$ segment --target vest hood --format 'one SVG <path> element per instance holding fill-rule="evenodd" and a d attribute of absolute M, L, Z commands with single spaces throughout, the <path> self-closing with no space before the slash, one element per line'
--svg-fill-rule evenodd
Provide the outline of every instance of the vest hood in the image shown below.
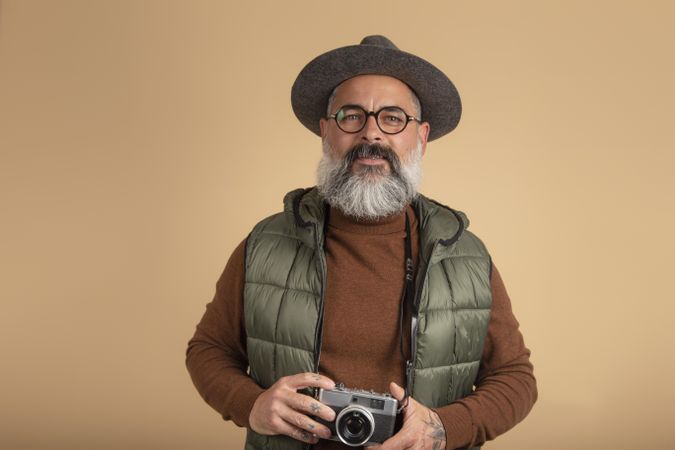
<path fill-rule="evenodd" d="M 430 229 L 429 235 L 442 236 L 440 243 L 448 247 L 456 241 L 469 226 L 469 219 L 463 212 L 455 210 L 420 194 L 412 201 L 413 208 L 417 214 L 420 226 L 425 227 L 430 226 L 434 228 L 434 224 L 450 224 L 450 226 L 437 229 Z M 327 205 L 319 193 L 316 187 L 296 189 L 286 194 L 284 198 L 284 211 L 292 212 L 297 226 L 305 228 L 315 225 L 323 225 L 326 214 Z M 433 242 L 423 243 L 425 247 L 433 244 Z M 322 232 L 321 227 L 317 227 L 317 231 Z M 435 218 L 440 218 L 445 220 L 432 220 Z"/>

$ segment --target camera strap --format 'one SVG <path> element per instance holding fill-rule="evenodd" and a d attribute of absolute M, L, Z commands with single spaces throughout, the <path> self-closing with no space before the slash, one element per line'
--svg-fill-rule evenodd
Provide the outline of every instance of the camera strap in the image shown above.
<path fill-rule="evenodd" d="M 413 364 L 411 360 L 414 354 L 416 346 L 417 312 L 414 302 L 414 271 L 412 255 L 412 243 L 410 222 L 406 210 L 405 217 L 405 266 L 404 287 L 400 303 L 399 325 L 400 347 L 402 358 L 406 361 L 405 366 L 406 381 L 405 386 L 405 395 L 398 412 L 400 412 L 407 404 L 408 398 L 411 394 L 413 373 Z M 411 312 L 411 336 L 410 359 L 407 359 L 404 350 L 403 325 L 405 305 L 409 305 Z"/>

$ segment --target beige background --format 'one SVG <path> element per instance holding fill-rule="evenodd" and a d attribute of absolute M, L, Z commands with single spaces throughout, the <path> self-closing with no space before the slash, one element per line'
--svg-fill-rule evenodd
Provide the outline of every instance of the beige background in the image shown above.
<path fill-rule="evenodd" d="M 668 1 L 353 1 L 327 2 L 83 1 L 1 1 L 0 6 L 0 295 L 1 300 L 0 449 L 240 449 L 244 432 L 221 418 L 200 399 L 184 367 L 184 350 L 231 251 L 258 220 L 278 210 L 286 190 L 313 184 L 321 143 L 297 122 L 290 107 L 290 87 L 301 67 L 327 49 L 357 43 L 365 34 L 384 33 L 402 48 L 423 56 L 450 75 L 463 97 L 464 113 L 459 129 L 428 147 L 422 192 L 469 214 L 473 230 L 486 242 L 506 282 L 535 365 L 541 397 L 527 420 L 485 448 L 493 449 L 675 449 L 672 413 L 674 402 L 672 258 L 674 251 L 674 79 L 675 5 Z"/>

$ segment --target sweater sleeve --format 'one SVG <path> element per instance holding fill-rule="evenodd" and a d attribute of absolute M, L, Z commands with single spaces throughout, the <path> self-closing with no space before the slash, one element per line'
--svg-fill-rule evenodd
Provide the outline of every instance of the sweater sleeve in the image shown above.
<path fill-rule="evenodd" d="M 525 346 L 518 322 L 513 314 L 509 297 L 499 273 L 493 264 L 491 278 L 492 310 L 476 385 L 473 393 L 446 406 L 434 409 L 438 414 L 446 430 L 446 450 L 466 447 L 479 446 L 512 428 L 528 414 L 537 398 L 537 389 L 532 366 L 529 359 L 531 353 Z"/>
<path fill-rule="evenodd" d="M 222 415 L 223 419 L 232 421 L 239 426 L 248 427 L 248 419 L 254 402 L 263 390 L 247 373 L 248 363 L 243 315 L 243 297 L 245 266 L 245 239 L 234 251 L 216 285 L 216 290 L 213 300 L 208 304 L 192 338 L 189 340 L 186 352 L 186 365 L 193 382 L 199 393 L 208 404 Z"/>

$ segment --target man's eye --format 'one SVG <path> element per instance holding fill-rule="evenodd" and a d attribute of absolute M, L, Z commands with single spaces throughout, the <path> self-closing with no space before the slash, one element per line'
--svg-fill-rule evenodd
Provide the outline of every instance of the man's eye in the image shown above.
<path fill-rule="evenodd" d="M 342 120 L 345 121 L 359 121 L 361 116 L 360 114 L 354 113 L 352 114 L 347 114 L 344 116 Z"/>
<path fill-rule="evenodd" d="M 386 122 L 397 123 L 402 123 L 403 121 L 403 119 L 401 117 L 393 115 L 386 115 L 384 119 L 385 119 Z"/>

